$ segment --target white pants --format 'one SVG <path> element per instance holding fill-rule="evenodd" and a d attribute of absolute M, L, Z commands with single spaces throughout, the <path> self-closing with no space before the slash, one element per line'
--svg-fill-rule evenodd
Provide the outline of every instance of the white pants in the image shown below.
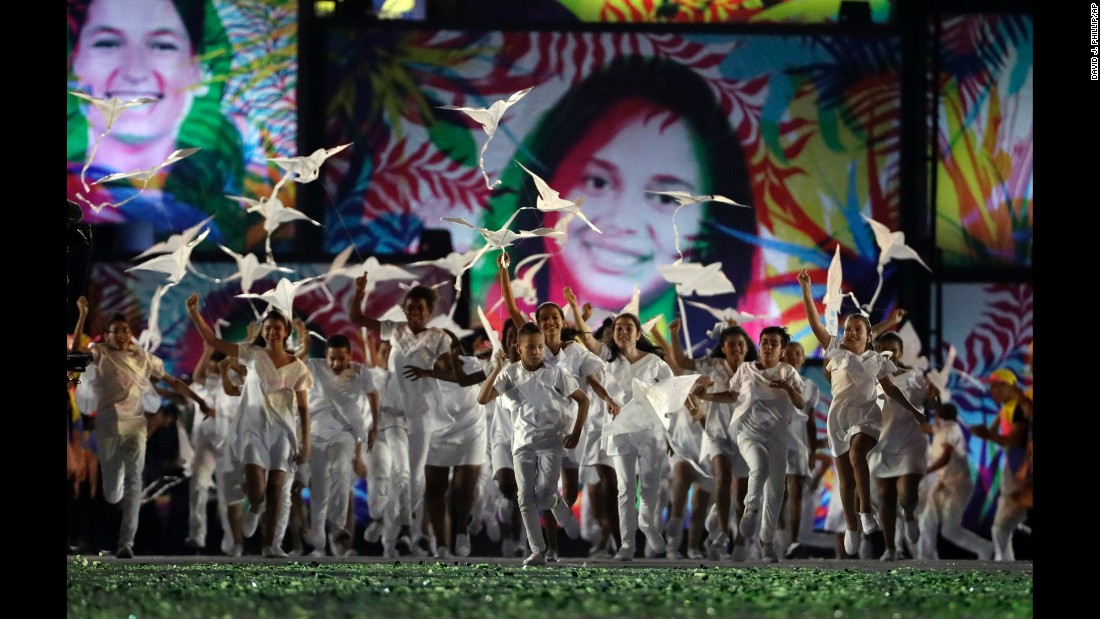
<path fill-rule="evenodd" d="M 207 534 L 207 506 L 210 488 L 216 486 L 215 480 L 222 444 L 217 432 L 216 418 L 207 418 L 201 422 L 195 431 L 192 440 L 194 452 L 191 477 L 189 483 L 189 539 L 204 546 Z M 228 530 L 228 520 L 224 497 L 221 493 L 221 487 L 217 485 L 218 493 L 218 510 L 224 530 Z"/>
<path fill-rule="evenodd" d="M 320 444 L 311 449 L 310 468 L 311 472 L 310 491 L 310 537 L 306 541 L 316 548 L 324 548 L 327 530 L 334 531 L 344 529 L 347 517 L 349 492 L 353 486 L 353 460 L 355 439 L 349 434 L 345 433 L 328 442 Z"/>
<path fill-rule="evenodd" d="M 749 467 L 747 491 L 744 503 L 746 512 L 753 511 L 760 515 L 758 522 L 759 539 L 763 544 L 773 543 L 775 532 L 783 501 L 787 460 L 787 450 L 786 437 L 772 437 L 766 442 L 744 438 L 737 441 L 738 448 Z"/>
<path fill-rule="evenodd" d="M 532 552 L 545 552 L 547 547 L 541 527 L 541 510 L 552 509 L 560 502 L 564 503 L 558 491 L 558 485 L 564 453 L 564 446 L 539 449 L 529 446 L 522 446 L 513 452 L 513 463 L 518 491 L 518 505 Z"/>
<path fill-rule="evenodd" d="M 419 522 L 422 515 L 422 511 L 425 483 L 425 467 L 430 446 L 430 438 L 433 431 L 432 422 L 425 413 L 418 418 L 407 419 L 408 424 L 407 435 L 407 455 L 409 471 L 409 509 L 415 521 Z"/>
<path fill-rule="evenodd" d="M 647 545 L 653 546 L 654 550 L 663 551 L 663 538 L 660 531 L 660 506 L 659 497 L 662 475 L 667 458 L 665 451 L 652 442 L 647 441 L 639 446 L 636 454 L 610 456 L 617 476 L 618 506 L 622 549 L 634 550 L 636 533 L 640 529 L 647 539 Z M 640 493 L 640 505 L 636 507 L 636 500 Z"/>
<path fill-rule="evenodd" d="M 367 503 L 369 515 L 372 520 L 384 519 L 390 500 L 390 488 L 389 477 L 392 467 L 390 463 L 391 455 L 385 433 L 380 431 L 376 434 L 373 446 L 367 455 L 368 466 L 367 487 Z"/>
<path fill-rule="evenodd" d="M 388 457 L 379 456 L 379 465 L 374 472 L 379 478 L 387 480 L 387 492 L 385 508 L 383 512 L 385 525 L 383 536 L 384 543 L 392 543 L 396 541 L 400 527 L 411 525 L 411 485 L 408 450 L 408 434 L 406 428 L 399 426 L 391 426 L 380 430 L 379 435 L 388 453 Z M 379 450 L 379 443 L 376 439 L 375 450 Z"/>
<path fill-rule="evenodd" d="M 121 524 L 118 541 L 118 547 L 132 546 L 135 538 L 140 513 L 142 489 L 142 471 L 145 462 L 146 442 L 147 436 L 145 431 L 130 434 L 105 437 L 97 435 L 98 451 L 104 495 L 107 502 L 113 504 L 123 501 Z"/>
<path fill-rule="evenodd" d="M 993 543 L 962 526 L 965 509 L 970 500 L 974 490 L 973 483 L 961 486 L 945 486 L 933 487 L 929 494 L 927 503 L 918 518 L 921 535 L 917 547 L 918 558 L 932 560 L 939 558 L 937 548 L 937 530 L 945 539 L 983 559 L 993 555 Z"/>
<path fill-rule="evenodd" d="M 273 546 L 278 547 L 282 545 L 288 525 L 292 502 L 292 493 L 291 491 L 300 468 L 293 459 L 288 460 L 281 492 L 281 499 L 277 516 L 275 535 L 273 539 Z M 265 509 L 270 509 L 275 506 L 267 505 Z M 270 475 L 271 471 L 267 473 Z"/>
<path fill-rule="evenodd" d="M 1013 545 L 1013 536 L 1017 527 L 1025 521 L 1028 508 L 1012 498 L 1011 494 L 1017 490 L 1017 484 L 1014 477 L 1009 471 L 1002 469 L 1001 476 L 1001 486 L 991 532 L 994 546 L 994 561 L 1015 561 Z"/>

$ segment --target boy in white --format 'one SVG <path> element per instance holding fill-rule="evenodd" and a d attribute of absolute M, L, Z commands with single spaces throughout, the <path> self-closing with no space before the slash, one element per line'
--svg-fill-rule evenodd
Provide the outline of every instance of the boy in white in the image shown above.
<path fill-rule="evenodd" d="M 116 558 L 132 558 L 140 508 L 147 433 L 146 411 L 153 413 L 160 407 L 160 397 L 153 388 L 153 381 L 165 381 L 178 393 L 198 403 L 203 414 L 210 417 L 215 411 L 182 380 L 165 373 L 162 360 L 135 345 L 132 340 L 132 332 L 124 315 L 118 313 L 110 320 L 103 344 L 86 349 L 81 347 L 81 336 L 88 311 L 88 300 L 82 295 L 77 301 L 79 313 L 74 332 L 72 352 L 91 352 L 92 360 L 87 366 L 95 371 L 95 379 L 91 383 L 96 402 L 95 432 L 105 500 L 112 504 L 122 503 L 122 516 Z"/>
<path fill-rule="evenodd" d="M 224 422 L 223 408 L 228 397 L 224 394 L 218 363 L 226 357 L 204 344 L 203 353 L 195 368 L 191 388 L 208 402 L 216 411 L 214 416 L 195 415 L 190 436 L 194 452 L 189 487 L 189 509 L 188 536 L 185 540 L 185 546 L 194 551 L 200 552 L 205 548 L 207 532 L 207 506 L 210 488 L 215 487 L 215 476 L 218 460 L 222 454 L 227 427 Z M 225 499 L 218 490 L 218 510 L 225 534 L 229 535 L 229 521 L 227 516 Z"/>
<path fill-rule="evenodd" d="M 919 526 L 923 532 L 917 545 L 918 559 L 938 559 L 937 548 L 937 527 L 944 538 L 958 546 L 976 554 L 978 560 L 990 560 L 993 556 L 993 543 L 962 526 L 964 513 L 974 491 L 968 455 L 967 441 L 957 420 L 957 409 L 954 404 L 945 403 L 940 406 L 934 421 L 934 431 L 931 450 L 932 461 L 927 470 L 927 474 L 934 477 L 934 483 L 919 518 Z"/>
<path fill-rule="evenodd" d="M 305 541 L 314 548 L 310 556 L 324 556 L 326 538 L 330 543 L 330 552 L 335 556 L 343 556 L 350 547 L 351 535 L 344 528 L 347 514 L 349 493 L 354 483 L 353 462 L 362 462 L 362 444 L 367 442 L 369 450 L 374 435 L 378 395 L 370 372 L 361 364 L 352 360 L 350 339 L 341 334 L 334 334 L 328 339 L 325 359 L 314 358 L 304 361 L 314 377 L 314 384 L 309 393 L 309 406 L 313 447 L 310 460 L 310 529 Z"/>
<path fill-rule="evenodd" d="M 524 561 L 524 565 L 544 565 L 546 545 L 540 524 L 539 510 L 550 509 L 559 523 L 568 529 L 580 528 L 570 508 L 557 491 L 564 450 L 577 446 L 589 407 L 589 399 L 574 378 L 562 369 L 544 365 L 544 336 L 537 325 L 527 322 L 519 329 L 517 345 L 521 361 L 509 364 L 503 350 L 497 351 L 492 372 L 482 384 L 477 401 L 484 405 L 503 395 L 502 406 L 512 413 L 513 428 L 512 453 L 518 493 L 518 503 L 532 552 Z M 576 420 L 571 419 L 570 399 L 578 404 Z M 562 438 L 570 421 L 573 430 Z"/>
<path fill-rule="evenodd" d="M 796 413 L 788 426 L 788 441 L 786 483 L 787 491 L 784 504 L 786 508 L 786 528 L 789 541 L 785 554 L 785 559 L 808 558 L 808 551 L 800 542 L 804 508 L 804 492 L 813 468 L 817 446 L 816 412 L 821 397 L 819 388 L 813 381 L 804 379 L 802 390 L 804 404 Z M 783 359 L 800 373 L 805 361 L 805 349 L 799 342 L 788 342 Z"/>
<path fill-rule="evenodd" d="M 783 326 L 767 326 L 761 332 L 759 342 L 760 358 L 756 361 L 741 364 L 730 381 L 727 392 L 705 393 L 706 377 L 702 378 L 696 397 L 711 401 L 737 402 L 741 394 L 745 395 L 736 406 L 730 425 L 730 434 L 734 436 L 739 450 L 750 467 L 744 514 L 739 523 L 739 533 L 734 543 L 733 559 L 744 559 L 745 538 L 751 539 L 759 525 L 763 561 L 773 563 L 779 560 L 774 545 L 774 535 L 783 499 L 786 471 L 788 426 L 791 420 L 805 403 L 802 393 L 803 379 L 792 366 L 780 360 L 789 341 L 789 335 Z"/>

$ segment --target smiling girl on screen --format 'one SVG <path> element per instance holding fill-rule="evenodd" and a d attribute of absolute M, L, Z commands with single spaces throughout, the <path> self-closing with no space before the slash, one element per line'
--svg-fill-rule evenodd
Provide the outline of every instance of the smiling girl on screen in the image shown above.
<path fill-rule="evenodd" d="M 245 242 L 245 211 L 226 196 L 243 194 L 244 148 L 240 132 L 220 109 L 225 80 L 232 55 L 232 47 L 211 4 L 205 1 L 161 0 L 70 0 L 68 13 L 71 48 L 68 89 L 82 91 L 98 99 L 150 97 L 157 101 L 124 110 L 107 132 L 104 116 L 89 103 L 69 95 L 67 152 L 69 196 L 81 191 L 95 204 L 119 204 L 141 190 L 141 182 L 127 179 L 100 185 L 90 183 L 111 173 L 153 169 L 179 148 L 201 148 L 198 152 L 163 169 L 140 195 L 117 208 L 108 206 L 95 211 L 83 203 L 85 219 L 93 223 L 127 223 L 119 251 L 140 251 L 213 215 L 210 240 L 241 251 Z M 85 176 L 92 194 L 85 193 L 79 176 L 97 140 L 101 140 Z"/>
<path fill-rule="evenodd" d="M 640 287 L 642 321 L 661 313 L 670 319 L 676 308 L 676 291 L 657 268 L 679 259 L 672 218 L 678 204 L 673 199 L 647 192 L 666 191 L 724 195 L 751 206 L 749 176 L 741 145 L 709 85 L 695 71 L 669 58 L 626 56 L 613 59 L 570 90 L 545 113 L 517 151 L 513 159 L 543 179 L 565 199 L 585 198 L 580 210 L 602 233 L 596 232 L 577 216 L 569 223 L 564 247 L 553 241 L 518 243 L 511 248 L 514 264 L 533 253 L 551 252 L 550 263 L 535 278 L 538 300 L 557 300 L 565 286 L 572 287 L 580 301 L 617 313 L 630 302 L 635 283 Z M 747 287 L 754 252 L 750 244 L 721 234 L 711 223 L 755 233 L 753 210 L 713 202 L 686 207 L 675 217 L 685 261 L 704 263 L 722 262 L 737 292 Z M 517 165 L 508 165 L 490 201 L 484 226 L 498 230 L 519 207 L 534 207 L 538 194 L 531 176 Z M 562 214 L 523 209 L 511 224 L 515 231 L 554 226 Z M 487 277 L 490 263 L 478 269 L 486 291 L 473 290 L 491 306 L 500 293 Z M 714 304 L 734 305 L 718 296 Z"/>

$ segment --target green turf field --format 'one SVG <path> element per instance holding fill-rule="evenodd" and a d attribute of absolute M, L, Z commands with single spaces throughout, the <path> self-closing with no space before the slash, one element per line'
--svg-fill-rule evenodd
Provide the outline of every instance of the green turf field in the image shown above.
<path fill-rule="evenodd" d="M 434 563 L 343 563 L 293 562 L 148 564 L 77 557 L 68 561 L 68 617 L 152 618 L 331 617 L 471 617 L 482 619 L 549 617 L 573 618 L 604 617 L 797 617 L 831 619 L 872 617 L 889 619 L 1028 618 L 1033 615 L 1031 571 L 910 567 L 903 564 L 881 569 L 759 566 L 663 567 L 586 567 L 563 565 L 525 569 L 517 565 Z"/>

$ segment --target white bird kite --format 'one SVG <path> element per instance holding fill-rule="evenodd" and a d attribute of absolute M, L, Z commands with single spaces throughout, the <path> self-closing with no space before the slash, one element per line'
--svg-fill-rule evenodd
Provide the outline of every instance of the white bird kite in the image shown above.
<path fill-rule="evenodd" d="M 212 220 L 214 216 L 210 216 L 199 223 L 177 234 L 173 234 L 166 240 L 155 244 L 133 258 L 137 260 L 157 254 L 174 252 L 184 245 L 191 243 L 199 233 L 200 229 Z"/>
<path fill-rule="evenodd" d="M 623 405 L 619 413 L 612 421 L 605 424 L 604 436 L 626 433 L 641 432 L 661 432 L 668 438 L 668 429 L 671 422 L 671 416 L 684 405 L 699 376 L 692 374 L 672 378 L 648 385 L 637 379 L 632 379 L 632 398 L 627 404 Z"/>
<path fill-rule="evenodd" d="M 488 188 L 491 189 L 500 182 L 499 178 L 495 183 L 490 181 L 484 165 L 484 156 L 489 143 L 493 138 L 505 111 L 533 89 L 527 88 L 512 94 L 508 99 L 496 101 L 487 108 L 480 108 L 449 106 L 439 106 L 439 109 L 461 111 L 481 125 L 488 136 L 480 151 L 479 165 Z"/>
<path fill-rule="evenodd" d="M 484 311 L 479 304 L 477 308 L 479 319 L 494 352 L 503 348 L 500 338 L 496 331 L 491 325 Z"/>
<path fill-rule="evenodd" d="M 267 158 L 268 161 L 274 163 L 286 172 L 273 189 L 271 195 L 276 196 L 279 190 L 289 179 L 302 184 L 312 182 L 318 178 L 321 165 L 331 156 L 349 147 L 350 143 L 331 148 L 319 148 L 309 155 L 286 158 Z"/>
<path fill-rule="evenodd" d="M 719 309 L 703 303 L 691 301 L 686 301 L 687 304 L 703 309 L 710 313 L 717 321 L 710 331 L 709 329 L 706 333 L 709 338 L 714 338 L 734 320 L 738 325 L 768 317 L 742 312 L 733 308 L 725 308 Z"/>
<path fill-rule="evenodd" d="M 521 164 L 516 163 L 532 177 L 539 195 L 536 201 L 536 209 L 542 212 L 560 212 L 572 214 L 578 217 L 593 230 L 598 233 L 602 233 L 580 210 L 583 200 L 583 196 L 578 197 L 573 200 L 561 199 L 559 192 L 551 188 L 543 179 Z"/>
<path fill-rule="evenodd" d="M 85 192 L 90 192 L 90 188 L 86 180 L 86 173 L 94 159 L 102 139 L 109 133 L 117 119 L 126 109 L 158 101 L 158 99 L 150 97 L 141 97 L 123 101 L 115 97 L 108 99 L 97 98 L 80 91 L 68 91 L 74 96 L 91 103 L 104 116 L 105 130 L 97 138 L 92 146 L 90 154 L 81 171 L 80 180 Z M 98 211 L 103 205 L 98 208 L 92 205 L 93 209 Z"/>
<path fill-rule="evenodd" d="M 537 290 L 534 281 L 534 277 L 545 264 L 551 255 L 547 253 L 539 253 L 525 258 L 516 264 L 514 273 L 519 274 L 522 267 L 532 262 L 536 263 L 527 268 L 522 275 L 511 281 L 513 296 L 517 301 L 521 300 L 528 305 L 532 305 L 538 302 Z M 503 296 L 490 308 L 490 312 L 496 309 L 503 301 Z M 509 256 L 505 253 L 505 257 Z"/>
<path fill-rule="evenodd" d="M 316 278 L 306 278 L 293 283 L 284 277 L 279 280 L 275 287 L 261 294 L 251 293 L 244 293 L 236 295 L 237 298 L 260 299 L 265 301 L 289 319 L 293 320 L 293 300 L 302 286 Z"/>
<path fill-rule="evenodd" d="M 823 322 L 829 334 L 836 336 L 838 332 L 838 315 L 844 295 L 841 290 L 843 279 L 842 266 L 840 256 L 840 247 L 839 242 L 835 248 L 834 254 L 827 271 L 826 290 L 822 300 L 824 305 Z"/>
<path fill-rule="evenodd" d="M 126 272 L 139 271 L 151 271 L 163 273 L 168 275 L 167 282 L 173 285 L 179 283 L 190 268 L 190 256 L 195 246 L 202 242 L 210 233 L 210 229 L 208 228 L 190 242 L 182 244 L 170 253 L 158 255 L 127 269 Z"/>
<path fill-rule="evenodd" d="M 920 257 L 915 250 L 905 244 L 905 235 L 902 231 L 893 232 L 886 226 L 865 215 L 865 220 L 869 223 L 880 251 L 877 267 L 879 278 L 878 284 L 870 301 L 864 308 L 869 313 L 873 307 L 883 286 L 883 274 L 885 265 L 892 260 L 915 260 L 931 273 L 930 268 Z"/>
<path fill-rule="evenodd" d="M 76 194 L 81 200 L 89 204 L 95 212 L 109 206 L 114 208 L 118 208 L 141 195 L 148 187 L 149 182 L 164 168 L 185 158 L 199 151 L 199 147 L 175 150 L 161 163 L 150 168 L 142 170 L 109 174 L 91 183 L 93 185 L 98 185 L 117 180 L 132 178 L 142 181 L 141 187 L 130 197 L 120 202 L 93 203 L 81 194 Z"/>
<path fill-rule="evenodd" d="M 682 191 L 648 191 L 647 189 L 646 193 L 670 197 L 679 204 L 673 213 L 672 219 L 675 247 L 680 257 L 678 261 L 683 259 L 683 255 L 680 246 L 680 239 L 678 227 L 676 223 L 676 217 L 681 209 L 687 206 L 705 202 L 714 201 L 744 208 L 752 208 L 747 205 L 741 204 L 721 195 L 710 194 L 704 195 L 695 195 Z"/>
<path fill-rule="evenodd" d="M 265 246 L 266 256 L 266 262 L 274 264 L 274 259 L 271 244 L 271 236 L 282 224 L 294 221 L 303 220 L 320 227 L 320 223 L 310 218 L 302 212 L 292 208 L 285 207 L 276 196 L 277 192 L 273 192 L 271 196 L 258 200 L 237 196 L 228 195 L 225 197 L 248 205 L 247 212 L 259 212 L 264 218 L 264 227 L 266 234 Z"/>
<path fill-rule="evenodd" d="M 242 255 L 237 253 L 225 246 L 219 245 L 222 250 L 233 258 L 237 265 L 237 273 L 223 280 L 227 282 L 239 278 L 242 293 L 248 293 L 255 282 L 265 278 L 273 272 L 294 273 L 294 270 L 289 268 L 267 263 L 260 263 L 257 257 L 252 253 Z"/>
<path fill-rule="evenodd" d="M 710 296 L 735 292 L 735 288 L 723 271 L 721 262 L 716 262 L 706 265 L 695 263 L 676 263 L 664 265 L 657 265 L 659 270 L 668 282 L 675 284 L 677 295 L 687 296 L 691 295 Z"/>

